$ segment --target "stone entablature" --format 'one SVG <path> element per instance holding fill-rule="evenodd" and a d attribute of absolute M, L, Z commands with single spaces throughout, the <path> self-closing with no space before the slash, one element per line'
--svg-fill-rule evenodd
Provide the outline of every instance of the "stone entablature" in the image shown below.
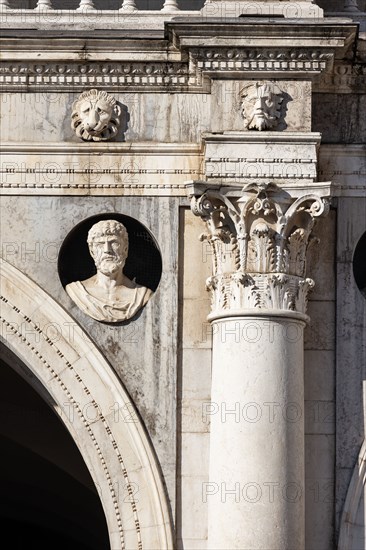
<path fill-rule="evenodd" d="M 115 195 L 116 193 L 126 195 L 170 196 L 174 195 L 186 196 L 185 185 L 186 180 L 200 179 L 203 175 L 201 170 L 202 160 L 201 145 L 176 143 L 100 143 L 91 142 L 87 143 L 71 143 L 51 144 L 37 143 L 27 144 L 3 143 L 0 168 L 0 185 L 3 194 L 34 194 Z"/>
<path fill-rule="evenodd" d="M 309 78 L 331 70 L 334 60 L 343 58 L 356 36 L 357 26 L 348 20 L 335 20 L 330 24 L 323 20 L 310 23 L 302 21 L 300 27 L 291 22 L 277 21 L 275 26 L 268 21 L 255 19 L 234 19 L 224 23 L 193 18 L 189 23 L 184 20 L 166 23 L 165 40 L 147 41 L 147 36 L 137 37 L 136 31 L 129 34 L 127 30 L 116 32 L 107 40 L 103 31 L 94 31 L 83 36 L 70 34 L 68 38 L 54 29 L 49 37 L 38 36 L 36 31 L 24 30 L 22 38 L 14 37 L 12 31 L 4 30 L 1 43 L 4 59 L 0 68 L 0 81 L 3 91 L 54 91 L 84 90 L 90 86 L 115 93 L 125 89 L 129 91 L 190 92 L 209 93 L 212 79 L 254 78 Z M 43 53 L 41 62 L 38 55 L 40 49 Z"/>
<path fill-rule="evenodd" d="M 269 181 L 294 186 L 314 182 L 317 177 L 317 154 L 321 138 L 320 134 L 316 133 L 294 132 L 225 132 L 221 134 L 205 134 L 203 137 L 205 145 L 205 173 L 208 182 L 222 182 L 222 185 L 252 183 L 265 183 Z"/>
<path fill-rule="evenodd" d="M 286 188 L 294 195 L 302 189 L 305 182 L 313 183 L 316 172 L 316 155 L 318 147 L 318 133 L 308 134 L 307 142 L 301 141 L 299 132 L 292 142 L 291 150 L 294 155 L 298 151 L 298 163 L 285 158 L 280 162 L 270 159 L 259 158 L 259 153 L 253 159 L 214 156 L 216 144 L 230 140 L 230 133 L 218 135 L 212 134 L 204 136 L 205 152 L 203 156 L 201 145 L 192 144 L 132 143 L 112 143 L 26 144 L 3 143 L 0 167 L 0 181 L 1 193 L 5 195 L 27 194 L 48 195 L 109 195 L 122 194 L 126 196 L 186 196 L 186 182 L 205 178 L 209 185 L 222 185 L 231 197 L 235 188 L 240 189 L 247 183 L 272 180 L 280 184 L 285 182 L 283 170 L 287 171 Z M 365 145 L 321 145 L 319 156 L 319 174 L 322 180 L 334 181 L 333 196 L 364 196 L 366 172 L 363 159 L 365 152 Z M 245 139 L 253 146 L 265 143 L 266 137 L 256 133 Z M 242 147 L 251 145 L 244 140 L 247 133 L 233 134 L 231 139 L 240 137 Z M 286 145 L 285 134 L 276 134 L 277 144 Z M 291 178 L 291 170 L 296 171 L 296 178 Z M 95 154 L 91 160 L 89 152 Z"/>
<path fill-rule="evenodd" d="M 301 188 L 296 199 L 287 192 L 271 184 L 252 184 L 245 187 L 238 198 L 229 197 L 221 192 L 219 187 L 215 189 L 203 184 L 195 183 L 188 186 L 192 211 L 206 222 L 208 231 L 201 236 L 201 240 L 207 240 L 212 249 L 213 259 L 213 274 L 206 282 L 207 290 L 211 290 L 212 306 L 211 319 L 235 315 L 239 316 L 264 313 L 279 314 L 291 311 L 295 314 L 306 314 L 308 292 L 314 287 L 314 281 L 306 276 L 306 255 L 308 247 L 316 240 L 310 235 L 317 217 L 328 214 L 329 208 L 330 184 L 321 184 L 324 192 L 319 192 L 319 187 L 314 189 L 311 185 Z"/>

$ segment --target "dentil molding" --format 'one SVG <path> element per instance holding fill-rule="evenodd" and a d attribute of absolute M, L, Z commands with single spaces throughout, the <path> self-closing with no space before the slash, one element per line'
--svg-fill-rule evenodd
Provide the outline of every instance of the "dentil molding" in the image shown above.
<path fill-rule="evenodd" d="M 4 30 L 1 40 L 2 60 L 0 67 L 0 81 L 3 91 L 83 91 L 89 87 L 114 92 L 123 90 L 167 92 L 178 91 L 209 93 L 211 79 L 254 78 L 309 78 L 331 70 L 335 59 L 342 59 L 351 49 L 357 33 L 357 25 L 347 20 L 336 19 L 329 22 L 323 19 L 297 22 L 283 19 L 273 22 L 255 18 L 223 20 L 185 17 L 166 23 L 164 39 L 154 41 L 120 30 L 107 37 L 108 31 L 81 31 L 76 35 L 74 31 L 69 31 L 69 37 L 55 28 L 43 34 L 29 28 L 21 31 Z"/>

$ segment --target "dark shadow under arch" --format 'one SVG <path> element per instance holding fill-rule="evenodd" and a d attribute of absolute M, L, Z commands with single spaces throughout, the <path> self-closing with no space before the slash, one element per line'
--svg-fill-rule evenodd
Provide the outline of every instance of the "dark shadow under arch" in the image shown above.
<path fill-rule="evenodd" d="M 97 491 L 79 451 L 68 432 L 52 409 L 32 387 L 5 360 L 0 359 L 0 489 L 2 497 L 0 501 L 0 526 L 3 540 L 10 540 L 12 550 L 24 550 L 24 548 L 36 548 L 40 550 L 109 550 L 110 546 L 107 526 L 101 503 Z M 12 358 L 7 350 L 6 357 Z"/>

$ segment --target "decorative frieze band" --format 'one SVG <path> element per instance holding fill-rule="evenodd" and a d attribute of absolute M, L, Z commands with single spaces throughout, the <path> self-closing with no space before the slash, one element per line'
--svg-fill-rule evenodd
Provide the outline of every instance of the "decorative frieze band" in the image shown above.
<path fill-rule="evenodd" d="M 297 132 L 276 132 L 270 131 L 256 132 L 245 131 L 241 132 L 227 132 L 204 135 L 205 149 L 205 174 L 208 182 L 222 182 L 222 185 L 236 183 L 264 183 L 271 181 L 277 184 L 295 185 L 314 182 L 317 177 L 317 153 L 321 137 L 319 133 Z"/>
<path fill-rule="evenodd" d="M 201 79 L 200 75 L 189 74 L 187 63 L 166 63 L 162 62 L 132 63 L 89 63 L 85 64 L 61 62 L 29 63 L 16 63 L 4 62 L 0 67 L 0 85 L 4 91 L 20 91 L 24 90 L 31 91 L 75 91 L 79 90 L 84 91 L 87 87 L 94 86 L 104 90 L 113 91 L 117 88 L 130 90 L 131 86 L 137 91 L 154 88 L 158 88 L 159 92 L 171 91 L 171 87 L 178 89 L 190 86 L 194 88 L 201 85 Z"/>
<path fill-rule="evenodd" d="M 23 144 L 3 143 L 0 167 L 0 186 L 2 194 L 68 194 L 83 195 L 88 194 L 158 195 L 170 195 L 186 196 L 185 181 L 201 178 L 201 146 L 193 144 L 139 143 L 97 142 L 69 143 L 48 144 Z"/>
<path fill-rule="evenodd" d="M 326 71 L 317 76 L 314 80 L 313 91 L 319 93 L 343 93 L 364 94 L 366 87 L 366 64 L 357 63 L 359 64 L 335 63 L 331 71 Z"/>
<path fill-rule="evenodd" d="M 334 53 L 330 51 L 308 49 L 295 47 L 286 49 L 266 48 L 204 48 L 190 49 L 191 56 L 196 60 L 197 66 L 200 71 L 213 72 L 240 72 L 244 71 L 259 72 L 311 72 L 319 73 L 324 70 L 334 57 Z"/>
<path fill-rule="evenodd" d="M 256 156 L 227 157 L 225 152 L 218 153 L 207 147 L 208 142 L 220 144 L 224 138 L 232 151 L 238 145 L 233 136 L 230 146 L 230 134 L 205 134 L 206 155 L 203 159 L 201 144 L 129 143 L 93 143 L 17 144 L 3 142 L 0 166 L 0 182 L 1 194 L 8 195 L 20 194 L 55 195 L 71 194 L 78 195 L 94 194 L 113 195 L 117 193 L 127 195 L 163 195 L 186 197 L 186 181 L 205 179 L 208 187 L 223 186 L 227 195 L 234 196 L 246 183 L 273 181 L 291 191 L 291 196 L 299 196 L 305 184 L 314 187 L 314 178 L 306 179 L 307 170 L 315 173 L 317 139 L 314 133 L 313 144 L 309 149 L 309 143 L 298 141 L 298 151 L 302 158 L 285 158 L 285 149 L 294 156 L 295 147 L 290 148 L 283 141 L 288 133 L 272 133 L 272 149 L 277 139 L 283 151 L 281 163 L 275 158 L 260 158 L 258 151 Z M 365 155 L 365 145 L 321 145 L 318 174 L 322 180 L 334 182 L 333 196 L 364 196 L 366 175 L 364 159 Z M 241 148 L 247 152 L 253 135 L 241 132 Z M 257 146 L 266 139 L 265 133 L 256 132 Z M 283 178 L 274 177 L 275 171 L 265 172 L 271 167 L 282 171 Z M 295 179 L 290 177 L 292 170 L 297 170 Z M 318 185 L 319 193 L 323 186 Z M 310 157 L 306 158 L 308 149 Z"/>
<path fill-rule="evenodd" d="M 201 240 L 207 240 L 212 249 L 213 265 L 213 275 L 207 281 L 207 289 L 211 291 L 212 305 L 211 319 L 231 315 L 240 315 L 249 311 L 261 313 L 268 309 L 273 313 L 293 312 L 299 314 L 306 314 L 308 292 L 313 288 L 314 282 L 306 276 L 306 254 L 309 246 L 317 240 L 311 234 L 316 218 L 329 212 L 329 199 L 304 188 L 303 194 L 295 200 L 291 199 L 290 195 L 271 184 L 247 185 L 239 199 L 230 199 L 216 190 L 210 189 L 199 184 L 192 184 L 189 190 L 192 211 L 206 222 L 208 232 L 201 236 Z"/>
<path fill-rule="evenodd" d="M 25 89 L 33 91 L 52 90 L 83 90 L 87 87 L 93 86 L 110 91 L 133 87 L 135 91 L 158 88 L 160 92 L 171 92 L 171 88 L 179 90 L 183 88 L 192 91 L 207 90 L 204 77 L 213 73 L 223 76 L 227 73 L 240 75 L 249 73 L 289 73 L 319 73 L 325 70 L 333 58 L 333 53 L 300 49 L 281 51 L 277 50 L 233 49 L 195 49 L 191 51 L 189 62 L 161 62 L 155 61 L 137 62 L 77 63 L 60 60 L 60 62 L 46 61 L 42 63 L 36 63 L 31 61 L 13 62 L 4 61 L 0 67 L 0 85 L 4 91 Z"/>

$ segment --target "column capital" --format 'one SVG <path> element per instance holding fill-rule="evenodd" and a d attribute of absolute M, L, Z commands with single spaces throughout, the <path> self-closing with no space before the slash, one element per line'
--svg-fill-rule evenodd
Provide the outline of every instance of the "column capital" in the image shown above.
<path fill-rule="evenodd" d="M 311 235 L 316 219 L 328 213 L 330 205 L 330 185 L 323 185 L 323 192 L 318 185 L 305 187 L 302 193 L 298 190 L 295 198 L 286 191 L 270 183 L 264 184 L 248 184 L 241 192 L 239 197 L 233 197 L 217 188 L 208 188 L 207 184 L 193 183 L 188 185 L 192 211 L 206 222 L 207 232 L 201 235 L 201 240 L 206 241 L 212 250 L 213 272 L 206 285 L 212 296 L 212 312 L 209 318 L 213 320 L 219 317 L 247 315 L 284 315 L 305 318 L 308 292 L 314 287 L 314 281 L 306 276 L 306 254 L 309 247 L 318 240 Z"/>

